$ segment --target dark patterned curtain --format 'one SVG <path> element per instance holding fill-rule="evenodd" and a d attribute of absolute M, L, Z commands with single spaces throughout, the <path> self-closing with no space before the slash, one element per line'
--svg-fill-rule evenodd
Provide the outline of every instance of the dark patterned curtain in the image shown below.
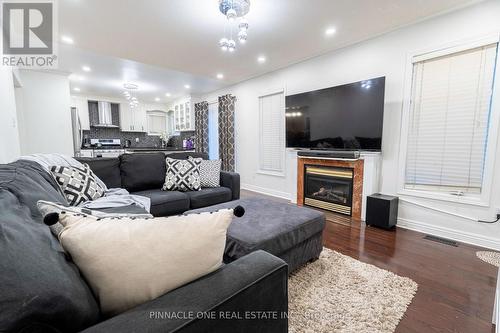
<path fill-rule="evenodd" d="M 218 98 L 219 115 L 218 116 L 219 138 L 219 155 L 222 162 L 221 170 L 233 172 L 235 169 L 235 149 L 234 126 L 234 118 L 236 97 L 229 94 Z"/>
<path fill-rule="evenodd" d="M 205 101 L 195 104 L 195 148 L 196 152 L 204 153 L 208 154 L 209 145 L 208 144 L 208 102 Z"/>

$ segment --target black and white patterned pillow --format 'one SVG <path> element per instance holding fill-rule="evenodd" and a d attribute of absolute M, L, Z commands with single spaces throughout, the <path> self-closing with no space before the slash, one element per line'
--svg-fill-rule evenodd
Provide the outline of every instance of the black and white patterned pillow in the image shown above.
<path fill-rule="evenodd" d="M 200 167 L 201 188 L 209 188 L 220 187 L 221 160 L 205 160 L 201 158 L 194 158 L 190 156 L 189 159 L 192 160 L 198 160 L 201 162 Z"/>
<path fill-rule="evenodd" d="M 201 189 L 200 176 L 200 161 L 194 160 L 179 160 L 166 157 L 166 173 L 165 182 L 162 189 L 166 191 L 170 191 L 177 190 L 185 192 L 186 191 L 197 191 Z"/>
<path fill-rule="evenodd" d="M 52 166 L 51 169 L 52 174 L 65 196 L 68 202 L 72 206 L 77 206 L 82 203 L 87 201 L 91 201 L 101 197 L 104 195 L 105 189 L 97 182 L 97 178 L 88 165 L 84 164 L 82 168 L 72 166 Z"/>

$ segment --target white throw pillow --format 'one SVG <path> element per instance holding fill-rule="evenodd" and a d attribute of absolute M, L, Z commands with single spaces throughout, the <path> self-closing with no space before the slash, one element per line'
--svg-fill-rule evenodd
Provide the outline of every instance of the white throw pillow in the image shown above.
<path fill-rule="evenodd" d="M 200 163 L 200 182 L 202 188 L 209 188 L 220 187 L 221 160 L 205 160 L 201 158 L 194 158 L 190 156 L 189 159 L 192 160 L 198 160 Z"/>
<path fill-rule="evenodd" d="M 226 209 L 211 213 L 205 213 L 180 216 L 143 219 L 126 217 L 120 218 L 100 218 L 67 212 L 59 214 L 59 222 L 65 227 L 59 234 L 59 239 L 63 247 L 70 255 L 88 282 L 99 301 L 102 313 L 107 316 L 117 314 L 158 297 L 176 288 L 218 269 L 222 264 L 227 229 L 232 220 L 233 209 Z"/>

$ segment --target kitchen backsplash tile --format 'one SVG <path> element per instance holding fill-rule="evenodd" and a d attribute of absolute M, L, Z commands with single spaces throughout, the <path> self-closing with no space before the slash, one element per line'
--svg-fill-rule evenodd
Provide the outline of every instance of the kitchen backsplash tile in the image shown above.
<path fill-rule="evenodd" d="M 117 128 L 108 128 L 91 127 L 91 130 L 83 130 L 83 136 L 92 139 L 120 139 L 123 145 L 127 139 L 131 141 L 131 147 L 137 147 L 141 148 L 146 147 L 161 147 L 161 141 L 159 136 L 148 135 L 147 133 L 129 132 L 123 132 Z M 195 131 L 188 131 L 186 132 L 182 132 L 178 135 L 171 137 L 169 144 L 169 146 L 174 147 L 182 148 L 182 141 L 187 138 L 194 137 Z M 140 142 L 135 142 L 137 137 Z"/>

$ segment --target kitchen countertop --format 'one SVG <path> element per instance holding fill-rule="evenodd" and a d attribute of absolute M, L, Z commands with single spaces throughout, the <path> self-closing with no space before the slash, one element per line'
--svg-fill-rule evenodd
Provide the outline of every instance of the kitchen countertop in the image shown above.
<path fill-rule="evenodd" d="M 126 151 L 140 152 L 143 151 L 181 151 L 179 152 L 186 151 L 192 151 L 195 149 L 188 149 L 172 147 L 167 147 L 163 148 L 157 147 L 131 147 L 129 148 L 125 148 Z"/>
<path fill-rule="evenodd" d="M 82 148 L 82 150 L 123 150 L 132 152 L 151 151 L 173 151 L 173 152 L 177 151 L 181 152 L 186 151 L 194 151 L 194 147 L 193 149 L 188 149 L 173 147 L 167 147 L 163 148 L 159 147 L 131 147 L 127 148 L 121 147 L 102 147 L 98 148 L 97 147 L 93 148 Z"/>

